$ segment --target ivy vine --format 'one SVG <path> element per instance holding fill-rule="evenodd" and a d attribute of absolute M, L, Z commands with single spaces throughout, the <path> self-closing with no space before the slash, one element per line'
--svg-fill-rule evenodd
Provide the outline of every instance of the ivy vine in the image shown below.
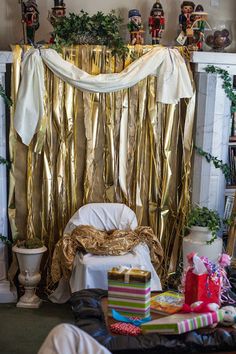
<path fill-rule="evenodd" d="M 219 74 L 222 80 L 223 80 L 222 87 L 224 89 L 226 96 L 230 99 L 231 103 L 231 110 L 232 112 L 236 112 L 236 95 L 234 91 L 232 83 L 232 79 L 230 75 L 227 70 L 222 69 L 213 65 L 208 65 L 205 69 L 206 72 L 209 73 L 214 73 Z"/>
<path fill-rule="evenodd" d="M 231 112 L 236 112 L 236 95 L 233 88 L 232 79 L 228 71 L 213 65 L 208 65 L 205 69 L 206 73 L 219 74 L 222 80 L 223 80 L 222 87 L 223 88 L 226 95 L 230 100 L 231 102 Z M 206 152 L 199 147 L 195 146 L 194 147 L 198 154 L 205 158 L 209 163 L 211 162 L 214 164 L 215 168 L 219 168 L 222 172 L 227 180 L 231 178 L 232 173 L 229 165 L 216 157 L 212 156 L 210 153 Z"/>
<path fill-rule="evenodd" d="M 5 102 L 5 103 L 8 107 L 12 106 L 12 100 L 9 98 L 7 96 L 3 87 L 1 83 L 0 84 L 0 95 L 3 99 Z"/>
<path fill-rule="evenodd" d="M 11 165 L 9 161 L 3 157 L 1 155 L 0 158 L 0 164 L 2 164 L 6 165 L 7 168 L 10 168 L 10 164 Z"/>
<path fill-rule="evenodd" d="M 12 101 L 11 99 L 7 97 L 6 93 L 1 83 L 0 84 L 0 95 L 3 99 L 6 105 L 9 107 L 12 105 Z M 0 164 L 5 164 L 9 169 L 10 167 L 10 162 L 6 159 L 4 157 L 0 156 Z"/>
<path fill-rule="evenodd" d="M 226 180 L 230 178 L 231 176 L 231 171 L 229 165 L 216 157 L 212 156 L 210 153 L 206 152 L 200 148 L 196 146 L 194 146 L 194 147 L 199 155 L 206 158 L 205 159 L 210 163 L 211 162 L 214 164 L 215 168 L 219 168 L 225 176 Z"/>
<path fill-rule="evenodd" d="M 12 245 L 11 240 L 10 242 L 5 235 L 4 237 L 1 233 L 0 235 L 0 241 L 1 241 L 5 244 L 9 246 L 11 246 Z"/>

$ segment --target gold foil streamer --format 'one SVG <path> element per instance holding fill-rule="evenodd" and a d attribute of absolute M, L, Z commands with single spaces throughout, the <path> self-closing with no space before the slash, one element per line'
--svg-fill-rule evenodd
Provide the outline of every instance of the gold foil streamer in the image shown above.
<path fill-rule="evenodd" d="M 164 260 L 160 274 L 165 280 L 168 273 L 174 271 L 178 262 L 182 234 L 190 199 L 190 184 L 194 99 L 181 101 L 179 105 L 167 105 L 156 102 L 156 78 L 149 77 L 131 88 L 116 93 L 96 94 L 82 92 L 71 87 L 54 76 L 49 70 L 45 67 L 45 116 L 33 141 L 30 152 L 15 136 L 12 127 L 10 139 L 13 159 L 12 169 L 15 173 L 15 196 L 14 192 L 14 179 L 11 175 L 9 213 L 14 234 L 14 220 L 20 234 L 25 238 L 27 229 L 41 237 L 49 249 L 49 267 L 51 262 L 53 251 L 56 243 L 62 236 L 65 225 L 73 214 L 83 203 L 94 202 L 123 202 L 133 208 L 140 224 L 151 226 L 161 242 L 164 252 Z M 63 57 L 91 74 L 119 72 L 133 60 L 152 48 L 152 46 L 129 46 L 130 53 L 125 61 L 111 57 L 111 52 L 104 47 L 94 46 L 77 46 L 63 49 Z M 12 81 L 12 97 L 15 102 L 19 83 L 21 54 L 21 48 L 17 45 L 14 49 L 14 59 Z M 182 50 L 182 55 L 187 57 L 187 52 Z M 41 149 L 41 154 L 34 154 Z"/>

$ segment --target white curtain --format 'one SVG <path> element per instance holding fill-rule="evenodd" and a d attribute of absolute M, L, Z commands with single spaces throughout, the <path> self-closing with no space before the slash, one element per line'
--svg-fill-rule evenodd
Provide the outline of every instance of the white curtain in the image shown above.
<path fill-rule="evenodd" d="M 177 104 L 181 98 L 189 98 L 193 96 L 193 91 L 189 74 L 184 60 L 177 49 L 171 49 L 163 47 L 154 47 L 153 49 L 135 61 L 120 73 L 91 75 L 80 69 L 74 65 L 66 61 L 53 49 L 31 49 L 25 55 L 22 67 L 22 78 L 19 90 L 14 120 L 15 128 L 22 140 L 23 144 L 29 145 L 37 129 L 39 123 L 43 116 L 43 102 L 45 89 L 44 84 L 44 72 L 43 61 L 53 73 L 61 79 L 75 87 L 81 90 L 92 92 L 112 92 L 131 87 L 143 79 L 150 75 L 157 76 L 157 101 L 162 103 L 171 104 Z"/>

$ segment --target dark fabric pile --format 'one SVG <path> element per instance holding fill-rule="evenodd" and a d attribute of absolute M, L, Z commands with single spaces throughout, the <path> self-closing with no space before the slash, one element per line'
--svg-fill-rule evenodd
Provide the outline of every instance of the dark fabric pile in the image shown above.
<path fill-rule="evenodd" d="M 160 335 L 155 333 L 142 335 L 135 337 L 121 335 L 115 336 L 110 334 L 106 325 L 101 303 L 101 299 L 107 296 L 107 291 L 96 289 L 82 290 L 73 294 L 70 301 L 75 318 L 76 325 L 89 334 L 114 354 L 132 354 L 143 353 L 153 354 L 198 353 L 205 353 L 225 351 L 234 351 L 236 354 L 236 330 L 228 331 L 221 328 L 216 328 L 209 332 L 209 329 L 199 331 L 194 331 L 179 335 Z M 236 284 L 236 280 L 235 275 L 231 277 L 234 279 Z"/>

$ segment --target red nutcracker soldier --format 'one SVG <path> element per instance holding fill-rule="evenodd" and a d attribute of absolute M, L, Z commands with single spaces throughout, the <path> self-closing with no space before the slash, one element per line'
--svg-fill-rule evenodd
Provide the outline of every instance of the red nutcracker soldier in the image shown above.
<path fill-rule="evenodd" d="M 165 27 L 165 23 L 164 12 L 162 6 L 159 2 L 156 1 L 153 6 L 150 13 L 149 22 L 149 29 L 152 36 L 152 44 L 159 44 Z"/>
<path fill-rule="evenodd" d="M 35 38 L 35 33 L 36 31 L 39 27 L 39 13 L 37 4 L 35 0 L 29 0 L 25 2 L 21 0 L 22 12 L 22 18 L 23 28 L 25 25 L 26 29 L 26 33 L 27 43 L 30 44 L 34 44 Z M 24 43 L 25 41 L 25 30 L 24 32 Z"/>

